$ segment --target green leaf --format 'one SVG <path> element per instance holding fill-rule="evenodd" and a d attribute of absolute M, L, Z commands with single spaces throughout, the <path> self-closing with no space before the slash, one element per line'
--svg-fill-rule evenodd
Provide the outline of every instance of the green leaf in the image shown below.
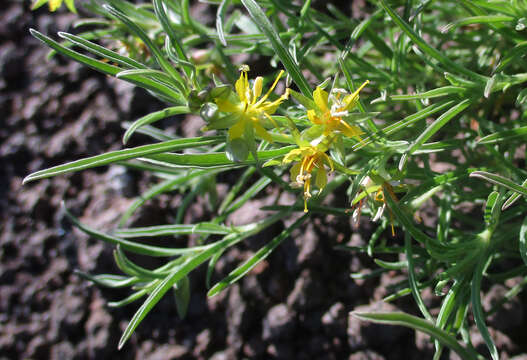
<path fill-rule="evenodd" d="M 222 0 L 218 8 L 216 15 L 216 28 L 220 41 L 221 42 L 223 46 L 227 46 L 227 42 L 225 38 L 224 30 L 223 25 L 223 21 L 225 14 L 226 9 L 230 1 L 231 0 Z"/>
<path fill-rule="evenodd" d="M 219 282 L 212 288 L 209 291 L 207 295 L 211 297 L 217 294 L 227 287 L 231 285 L 247 274 L 251 270 L 259 263 L 263 260 L 280 244 L 289 237 L 292 231 L 298 227 L 308 218 L 307 213 L 299 219 L 276 237 L 261 248 L 249 259 L 241 265 L 229 273 L 229 275 Z"/>
<path fill-rule="evenodd" d="M 119 229 L 114 232 L 115 235 L 124 238 L 148 237 L 165 236 L 172 236 L 196 234 L 223 235 L 231 233 L 236 231 L 236 229 L 208 222 L 202 222 L 204 223 L 190 224 L 156 225 L 158 226 L 140 227 Z"/>
<path fill-rule="evenodd" d="M 149 155 L 169 151 L 173 151 L 219 143 L 224 138 L 219 135 L 214 137 L 204 137 L 179 139 L 121 150 L 111 152 L 75 161 L 36 172 L 29 175 L 22 181 L 25 183 L 38 179 L 46 178 L 69 172 L 73 172 L 95 167 L 106 165 L 117 162 Z"/>
<path fill-rule="evenodd" d="M 444 33 L 456 28 L 463 26 L 474 24 L 493 23 L 511 22 L 514 21 L 514 17 L 502 15 L 487 15 L 485 16 L 477 16 L 461 19 L 449 24 L 442 29 L 443 34 Z"/>
<path fill-rule="evenodd" d="M 267 16 L 260 7 L 254 0 L 242 0 L 242 3 L 248 11 L 253 20 L 270 42 L 276 54 L 280 59 L 286 70 L 298 87 L 303 95 L 309 98 L 312 98 L 311 89 L 301 70 L 296 63 L 296 62 L 282 41 L 280 37 L 270 22 Z"/>
<path fill-rule="evenodd" d="M 135 292 L 129 296 L 122 300 L 113 302 L 108 302 L 107 304 L 109 307 L 116 308 L 124 306 L 129 304 L 147 295 L 148 294 L 148 290 L 149 289 L 145 288 Z"/>
<path fill-rule="evenodd" d="M 188 276 L 184 276 L 184 277 L 173 285 L 177 311 L 180 318 L 183 319 L 186 317 L 187 312 L 191 294 L 190 289 L 190 281 Z"/>
<path fill-rule="evenodd" d="M 115 245 L 119 245 L 126 250 L 134 253 L 156 257 L 167 257 L 180 255 L 190 253 L 207 248 L 206 246 L 199 247 L 178 249 L 176 248 L 170 248 L 154 246 L 143 244 L 108 235 L 95 230 L 83 224 L 76 218 L 64 207 L 67 217 L 77 228 L 85 233 L 98 239 Z"/>
<path fill-rule="evenodd" d="M 487 229 L 492 233 L 495 229 L 499 222 L 499 219 L 501 208 L 500 194 L 496 191 L 494 191 L 489 194 L 486 205 L 484 214 L 484 218 Z"/>
<path fill-rule="evenodd" d="M 481 256 L 479 261 L 474 271 L 473 280 L 472 278 L 471 296 L 472 308 L 474 316 L 474 320 L 488 348 L 493 360 L 499 360 L 498 352 L 485 323 L 485 317 L 481 303 L 480 290 L 481 292 L 481 282 L 484 274 L 492 259 L 492 255 L 488 249 L 487 252 Z"/>
<path fill-rule="evenodd" d="M 386 0 L 380 0 L 380 4 L 392 19 L 411 40 L 425 53 L 438 61 L 448 70 L 455 73 L 461 73 L 474 80 L 486 82 L 487 78 L 463 67 L 446 56 L 438 50 L 430 46 L 427 41 L 422 38 L 418 33 L 413 30 L 411 26 L 398 15 L 388 4 Z"/>
<path fill-rule="evenodd" d="M 521 194 L 514 192 L 504 203 L 502 207 L 502 211 L 506 210 L 508 208 L 514 204 L 521 196 Z M 521 185 L 523 188 L 527 188 L 527 178 Z"/>
<path fill-rule="evenodd" d="M 180 88 L 186 89 L 185 82 L 179 73 L 167 60 L 159 48 L 148 36 L 142 29 L 122 12 L 116 8 L 110 5 L 102 5 L 110 14 L 114 16 L 118 19 L 124 24 L 137 36 L 141 39 L 148 48 L 153 55 L 156 61 L 164 71 L 171 75 L 171 77 L 182 87 Z"/>
<path fill-rule="evenodd" d="M 411 241 L 411 237 L 409 233 L 405 231 L 405 246 L 407 262 L 409 282 L 410 288 L 412 290 L 412 294 L 422 314 L 427 320 L 432 322 L 433 318 L 427 309 L 421 296 L 416 275 L 415 270 L 413 254 Z"/>
<path fill-rule="evenodd" d="M 174 30 L 170 20 L 165 11 L 164 6 L 163 0 L 153 0 L 154 9 L 155 13 L 160 22 L 163 29 L 167 34 L 170 39 L 172 45 L 175 49 L 178 56 L 181 60 L 188 62 L 189 60 L 184 50 L 177 34 Z M 190 76 L 190 72 L 187 72 L 187 76 Z"/>
<path fill-rule="evenodd" d="M 150 161 L 168 166 L 191 168 L 203 168 L 226 167 L 236 167 L 248 165 L 253 165 L 259 162 L 275 158 L 286 154 L 297 146 L 288 146 L 277 149 L 258 151 L 258 161 L 254 160 L 253 155 L 250 153 L 246 161 L 234 162 L 230 160 L 225 153 L 190 154 L 177 154 L 169 153 L 149 155 L 150 156 L 144 157 Z"/>
<path fill-rule="evenodd" d="M 418 150 L 425 142 L 437 132 L 453 118 L 467 108 L 471 103 L 470 99 L 466 99 L 461 102 L 448 110 L 439 117 L 422 132 L 416 140 L 411 144 L 399 163 L 399 170 L 401 171 L 405 164 L 408 156 L 412 154 Z"/>
<path fill-rule="evenodd" d="M 454 351 L 464 360 L 474 360 L 478 358 L 459 343 L 453 336 L 438 328 L 428 321 L 408 314 L 395 312 L 393 313 L 364 313 L 352 312 L 351 315 L 361 320 L 370 321 L 383 324 L 404 326 L 427 334 L 440 342 Z"/>
<path fill-rule="evenodd" d="M 59 32 L 58 36 L 67 40 L 91 52 L 92 53 L 114 62 L 120 65 L 127 67 L 139 69 L 146 69 L 147 67 L 143 64 L 131 58 L 123 56 L 117 53 L 104 47 L 94 43 L 87 40 L 82 37 L 67 33 L 63 32 Z"/>
<path fill-rule="evenodd" d="M 188 107 L 184 106 L 177 106 L 175 107 L 171 107 L 155 112 L 149 114 L 140 118 L 134 122 L 128 128 L 123 137 L 123 144 L 126 144 L 133 133 L 142 126 L 147 125 L 168 117 L 181 114 L 185 114 L 190 111 Z"/>
<path fill-rule="evenodd" d="M 115 261 L 120 270 L 129 275 L 137 277 L 142 280 L 147 279 L 151 280 L 156 279 L 160 279 L 164 278 L 166 274 L 164 274 L 146 269 L 134 263 L 126 257 L 119 244 L 113 253 Z"/>
<path fill-rule="evenodd" d="M 522 195 L 527 196 L 527 188 L 519 185 L 508 179 L 499 175 L 483 171 L 475 171 L 470 174 L 470 177 L 475 177 L 483 179 L 487 181 L 498 185 L 503 186 Z"/>
<path fill-rule="evenodd" d="M 458 95 L 464 93 L 467 89 L 463 87 L 451 86 L 445 86 L 431 90 L 425 92 L 412 95 L 392 95 L 389 97 L 393 100 L 411 100 L 432 98 L 445 96 L 450 95 Z"/>
<path fill-rule="evenodd" d="M 483 137 L 477 141 L 477 144 L 493 144 L 518 138 L 519 137 L 527 139 L 527 126 L 523 126 L 525 127 L 521 127 L 509 130 L 502 131 L 493 133 Z"/>
<path fill-rule="evenodd" d="M 385 200 L 390 210 L 392 211 L 396 218 L 413 237 L 419 242 L 423 244 L 433 241 L 430 237 L 420 230 L 413 224 L 413 220 L 404 212 L 398 203 L 398 199 L 393 198 L 391 192 L 385 189 L 384 192 L 385 196 Z"/>
<path fill-rule="evenodd" d="M 123 347 L 126 342 L 144 318 L 152 309 L 168 290 L 178 281 L 182 278 L 181 272 L 178 268 L 157 285 L 142 305 L 134 315 L 132 319 L 127 326 L 119 342 L 118 347 L 119 351 Z"/>
<path fill-rule="evenodd" d="M 378 132 L 368 136 L 361 142 L 353 146 L 353 150 L 357 150 L 373 142 L 375 139 L 391 135 L 409 127 L 413 124 L 419 121 L 427 118 L 435 113 L 440 111 L 454 104 L 454 100 L 450 100 L 431 105 L 393 124 L 387 126 Z"/>
<path fill-rule="evenodd" d="M 114 288 L 118 288 L 131 286 L 141 281 L 139 278 L 119 275 L 108 274 L 96 275 L 94 276 L 83 272 L 79 270 L 75 270 L 74 273 L 84 279 L 90 281 L 99 286 Z"/>
<path fill-rule="evenodd" d="M 85 55 L 81 54 L 66 47 L 33 29 L 30 29 L 30 33 L 36 38 L 55 50 L 59 53 L 87 66 L 108 75 L 116 76 L 122 69 L 116 66 L 99 61 Z M 180 104 L 182 98 L 180 93 L 165 85 L 140 76 L 137 76 L 126 80 L 136 85 L 151 91 L 160 96 L 164 100 L 170 103 Z"/>
<path fill-rule="evenodd" d="M 525 264 L 527 265 L 527 217 L 525 217 L 522 223 L 519 236 L 519 248 L 520 254 Z"/>

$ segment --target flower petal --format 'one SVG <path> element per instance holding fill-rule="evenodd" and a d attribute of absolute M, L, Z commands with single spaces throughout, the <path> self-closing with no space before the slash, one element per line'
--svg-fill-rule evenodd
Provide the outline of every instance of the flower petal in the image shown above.
<path fill-rule="evenodd" d="M 255 103 L 257 98 L 260 97 L 260 96 L 262 92 L 263 82 L 263 78 L 259 76 L 254 80 L 253 89 L 253 94 L 252 103 Z"/>
<path fill-rule="evenodd" d="M 247 102 L 246 94 L 249 87 L 248 83 L 247 74 L 245 71 L 242 71 L 239 78 L 236 82 L 235 84 L 236 92 L 241 102 Z"/>
<path fill-rule="evenodd" d="M 284 163 L 282 164 L 286 164 L 290 162 L 298 159 L 302 154 L 302 150 L 299 148 L 298 148 L 290 151 L 284 158 L 282 162 Z"/>
<path fill-rule="evenodd" d="M 244 118 L 242 118 L 230 128 L 228 132 L 229 138 L 230 140 L 238 138 L 241 138 L 245 130 L 246 124 L 246 122 Z"/>
<path fill-rule="evenodd" d="M 337 131 L 338 130 L 341 132 L 346 136 L 350 138 L 356 137 L 360 142 L 361 140 L 360 135 L 364 134 L 363 133 L 363 131 L 357 126 L 348 124 L 343 120 L 342 119 L 337 127 Z"/>
<path fill-rule="evenodd" d="M 327 173 L 323 166 L 317 169 L 317 172 L 315 182 L 316 186 L 321 190 L 326 186 L 327 182 Z"/>
<path fill-rule="evenodd" d="M 234 104 L 229 100 L 227 99 L 217 98 L 216 97 L 215 102 L 218 107 L 218 110 L 222 112 L 228 112 L 233 113 L 239 111 L 239 104 Z"/>
<path fill-rule="evenodd" d="M 315 103 L 320 110 L 320 111 L 324 113 L 324 112 L 329 111 L 328 104 L 328 93 L 319 87 L 317 87 L 313 93 L 313 95 Z"/>
<path fill-rule="evenodd" d="M 271 143 L 273 142 L 273 140 L 270 135 L 265 128 L 261 126 L 258 122 L 253 122 L 253 126 L 257 135 L 261 138 Z"/>
<path fill-rule="evenodd" d="M 53 12 L 58 9 L 61 5 L 62 4 L 62 0 L 49 0 L 49 3 L 48 3 L 50 11 Z"/>
<path fill-rule="evenodd" d="M 301 164 L 302 163 L 298 162 L 291 167 L 290 172 L 290 178 L 291 182 L 296 182 L 296 180 L 299 174 L 300 174 Z"/>
<path fill-rule="evenodd" d="M 309 120 L 313 123 L 319 125 L 323 123 L 322 119 L 318 117 L 315 110 L 310 109 L 310 110 L 307 111 L 307 115 Z"/>

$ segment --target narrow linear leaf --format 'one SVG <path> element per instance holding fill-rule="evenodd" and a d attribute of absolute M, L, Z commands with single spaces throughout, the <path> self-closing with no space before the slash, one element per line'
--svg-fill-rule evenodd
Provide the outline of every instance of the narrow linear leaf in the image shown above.
<path fill-rule="evenodd" d="M 437 132 L 453 118 L 467 108 L 471 104 L 470 99 L 465 99 L 460 103 L 451 108 L 443 114 L 437 119 L 429 126 L 421 134 L 413 143 L 406 152 L 410 155 L 420 148 L 425 142 Z"/>
<path fill-rule="evenodd" d="M 485 317 L 481 303 L 480 291 L 481 289 L 481 282 L 484 274 L 492 259 L 489 249 L 485 253 L 480 259 L 474 271 L 474 275 L 472 280 L 471 295 L 472 308 L 476 325 L 484 340 L 487 346 L 493 360 L 499 360 L 499 357 L 497 349 L 491 337 L 485 322 Z"/>
<path fill-rule="evenodd" d="M 518 137 L 522 137 L 527 138 L 527 126 L 523 126 L 525 127 L 520 127 L 515 129 L 507 130 L 493 133 L 483 137 L 477 141 L 477 144 L 493 144 L 514 139 Z"/>
<path fill-rule="evenodd" d="M 174 256 L 196 252 L 196 251 L 206 249 L 207 246 L 196 247 L 192 248 L 181 248 L 183 249 L 161 247 L 157 246 L 148 245 L 127 240 L 105 234 L 95 230 L 83 224 L 68 211 L 63 205 L 66 214 L 69 219 L 77 228 L 85 233 L 98 239 L 115 245 L 119 245 L 126 250 L 134 253 L 156 257 L 167 257 Z"/>
<path fill-rule="evenodd" d="M 121 349 L 132 334 L 140 323 L 144 318 L 151 310 L 169 289 L 181 278 L 180 271 L 175 271 L 168 276 L 156 286 L 149 296 L 135 314 L 125 330 L 119 342 L 118 347 L 119 351 Z"/>
<path fill-rule="evenodd" d="M 88 56 L 81 54 L 66 47 L 33 29 L 29 29 L 30 33 L 36 38 L 44 43 L 59 53 L 102 73 L 109 75 L 115 76 L 123 70 L 123 69 L 92 58 Z M 151 91 L 156 94 L 169 103 L 181 104 L 182 95 L 171 88 L 137 75 L 136 77 L 126 80 L 138 86 Z"/>
<path fill-rule="evenodd" d="M 189 108 L 185 106 L 177 106 L 175 107 L 171 107 L 155 112 L 149 114 L 140 118 L 132 123 L 126 131 L 123 137 L 123 144 L 126 144 L 131 136 L 136 130 L 145 125 L 151 124 L 162 119 L 172 116 L 181 114 L 185 114 L 190 112 Z"/>
<path fill-rule="evenodd" d="M 393 100 L 411 100 L 432 98 L 445 96 L 450 95 L 456 95 L 464 93 L 466 90 L 466 88 L 454 86 L 447 86 L 438 88 L 422 93 L 411 95 L 392 95 L 389 97 Z"/>
<path fill-rule="evenodd" d="M 63 32 L 59 32 L 58 35 L 63 38 L 91 52 L 116 63 L 126 67 L 141 69 L 146 69 L 147 67 L 143 64 L 135 60 L 128 57 L 123 56 L 115 52 L 104 47 L 89 41 L 79 36 Z"/>
<path fill-rule="evenodd" d="M 426 41 L 413 30 L 411 26 L 398 15 L 388 4 L 386 0 L 380 0 L 380 4 L 392 19 L 401 29 L 422 51 L 438 61 L 446 68 L 450 71 L 456 73 L 461 73 L 473 79 L 486 82 L 487 78 L 469 70 L 455 62 L 443 54 L 438 50 L 429 45 Z"/>
<path fill-rule="evenodd" d="M 36 172 L 27 176 L 22 182 L 25 183 L 38 179 L 46 178 L 69 172 L 73 172 L 95 167 L 106 165 L 117 162 L 132 159 L 162 152 L 179 150 L 207 145 L 212 145 L 220 142 L 225 138 L 220 136 L 214 136 L 212 137 L 204 137 L 179 139 L 121 150 L 111 152 L 75 161 Z"/>
<path fill-rule="evenodd" d="M 164 164 L 168 166 L 202 168 L 227 167 L 234 167 L 252 165 L 284 155 L 296 147 L 294 146 L 288 146 L 277 149 L 258 151 L 258 161 L 254 160 L 252 154 L 249 155 L 247 160 L 236 162 L 229 160 L 225 153 L 190 154 L 175 154 L 171 153 L 157 154 L 147 156 L 145 159 L 158 163 Z"/>
<path fill-rule="evenodd" d="M 364 313 L 352 312 L 351 314 L 359 319 L 383 324 L 404 326 L 415 330 L 423 332 L 429 335 L 454 351 L 464 360 L 475 360 L 477 357 L 471 353 L 464 347 L 451 335 L 435 326 L 431 322 L 415 316 L 399 312 L 387 313 Z"/>
<path fill-rule="evenodd" d="M 146 237 L 151 237 L 173 235 L 208 234 L 209 235 L 225 235 L 234 232 L 236 229 L 213 223 L 200 223 L 196 224 L 186 224 L 164 225 L 119 229 L 114 232 L 115 235 L 123 238 Z"/>
<path fill-rule="evenodd" d="M 422 298 L 420 292 L 416 275 L 415 270 L 414 262 L 413 253 L 410 234 L 407 232 L 405 232 L 405 246 L 407 261 L 408 272 L 410 289 L 412 290 L 412 294 L 422 314 L 428 321 L 433 322 L 433 318 L 430 313 L 426 307 Z"/>
<path fill-rule="evenodd" d="M 207 295 L 211 297 L 217 294 L 244 276 L 258 264 L 262 261 L 281 243 L 290 236 L 291 232 L 302 224 L 308 217 L 307 213 L 276 237 L 261 248 L 249 259 L 240 266 L 229 273 L 229 275 L 219 282 L 212 288 L 209 291 Z"/>
<path fill-rule="evenodd" d="M 446 101 L 431 105 L 393 124 L 387 126 L 378 132 L 371 135 L 367 137 L 357 144 L 353 145 L 353 149 L 357 150 L 373 142 L 376 138 L 391 135 L 399 131 L 407 128 L 413 124 L 421 120 L 425 119 L 434 114 L 454 104 L 453 100 L 449 101 Z"/>
<path fill-rule="evenodd" d="M 508 208 L 514 204 L 521 196 L 521 194 L 514 192 L 504 203 L 502 207 L 502 211 L 506 210 Z M 523 181 L 523 182 L 521 185 L 522 188 L 527 188 L 527 179 Z"/>
<path fill-rule="evenodd" d="M 522 195 L 527 196 L 527 188 L 526 188 L 515 183 L 509 179 L 499 175 L 483 171 L 475 171 L 470 174 L 470 177 L 475 177 L 483 179 L 487 181 L 498 185 L 503 186 Z"/>
<path fill-rule="evenodd" d="M 129 304 L 147 295 L 149 290 L 145 288 L 133 293 L 129 296 L 122 300 L 113 302 L 108 302 L 107 304 L 109 307 L 116 308 L 124 306 Z"/>
<path fill-rule="evenodd" d="M 311 88 L 308 83 L 297 64 L 285 45 L 282 42 L 281 38 L 273 27 L 268 18 L 258 4 L 253 0 L 242 0 L 242 3 L 248 11 L 253 20 L 270 42 L 277 55 L 280 59 L 285 68 L 304 96 L 312 99 Z"/>
<path fill-rule="evenodd" d="M 525 217 L 522 223 L 520 231 L 519 240 L 519 246 L 520 254 L 525 264 L 527 265 L 527 217 Z"/>
<path fill-rule="evenodd" d="M 171 75 L 174 80 L 178 85 L 178 88 L 180 88 L 185 92 L 186 87 L 185 82 L 179 73 L 167 60 L 159 48 L 148 36 L 143 30 L 122 12 L 116 8 L 110 5 L 102 5 L 109 13 L 117 18 L 131 30 L 134 34 L 140 38 L 149 49 L 153 55 L 156 61 L 164 71 Z"/>

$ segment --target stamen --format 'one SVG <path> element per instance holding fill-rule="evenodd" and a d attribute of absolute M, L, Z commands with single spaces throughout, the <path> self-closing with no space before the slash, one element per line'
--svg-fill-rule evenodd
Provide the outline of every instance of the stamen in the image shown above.
<path fill-rule="evenodd" d="M 255 105 L 258 106 L 265 101 L 272 92 L 276 86 L 281 77 L 284 72 L 284 70 L 281 70 L 274 82 L 268 91 Z"/>

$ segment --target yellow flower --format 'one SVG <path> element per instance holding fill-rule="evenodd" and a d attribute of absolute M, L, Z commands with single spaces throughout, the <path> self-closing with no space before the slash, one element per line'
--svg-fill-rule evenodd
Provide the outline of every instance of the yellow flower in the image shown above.
<path fill-rule="evenodd" d="M 356 105 L 359 97 L 359 93 L 369 82 L 367 79 L 353 94 L 347 94 L 346 90 L 336 88 L 332 89 L 331 94 L 318 87 L 313 91 L 313 96 L 317 109 L 312 109 L 308 110 L 307 115 L 311 122 L 318 125 L 324 125 L 324 135 L 326 136 L 338 131 L 351 138 L 355 137 L 360 140 L 360 135 L 363 133 L 358 126 L 348 124 L 343 118 L 348 115 L 350 110 Z"/>
<path fill-rule="evenodd" d="M 50 11 L 52 12 L 56 11 L 62 5 L 63 1 L 63 0 L 39 0 L 35 0 L 32 6 L 32 10 L 34 10 L 45 4 L 47 1 Z M 76 13 L 75 5 L 74 4 L 74 0 L 64 0 L 66 4 L 66 5 L 70 11 Z"/>
<path fill-rule="evenodd" d="M 387 191 L 389 196 L 390 196 L 397 201 L 397 197 L 394 191 L 393 185 L 398 185 L 398 182 L 388 182 L 381 178 L 377 177 L 378 183 L 377 183 L 368 176 L 360 183 L 364 187 L 364 191 L 358 195 L 359 200 L 358 205 L 353 213 L 352 222 L 357 227 L 363 204 L 364 197 L 368 196 L 371 194 L 376 194 L 373 198 L 373 205 L 375 209 L 375 214 L 371 220 L 375 222 L 381 218 L 387 206 L 385 198 L 385 191 Z M 393 215 L 390 209 L 388 207 L 389 213 L 392 236 L 395 236 L 393 221 Z"/>
<path fill-rule="evenodd" d="M 235 124 L 231 126 L 228 132 L 230 140 L 242 137 L 248 124 L 252 125 L 254 130 L 258 136 L 272 143 L 272 139 L 267 130 L 261 125 L 261 121 L 265 118 L 271 121 L 273 125 L 277 126 L 276 122 L 269 116 L 274 113 L 280 104 L 288 98 L 289 94 L 288 88 L 281 97 L 274 101 L 267 100 L 269 96 L 276 86 L 284 71 L 280 71 L 274 82 L 265 95 L 261 97 L 263 85 L 263 77 L 257 77 L 254 81 L 252 89 L 249 84 L 247 73 L 250 68 L 246 65 L 239 68 L 241 73 L 239 78 L 235 84 L 237 99 L 227 98 L 216 98 L 215 101 L 219 111 L 230 113 L 237 116 L 237 120 Z"/>
<path fill-rule="evenodd" d="M 304 212 L 308 212 L 307 205 L 307 201 L 311 196 L 311 186 L 312 172 L 316 169 L 315 185 L 321 190 L 324 188 L 327 183 L 327 172 L 325 166 L 327 165 L 333 172 L 333 162 L 325 152 L 325 150 L 313 145 L 306 145 L 292 150 L 284 157 L 283 161 L 284 165 L 293 161 L 297 161 L 290 170 L 290 177 L 293 185 L 304 188 Z"/>

